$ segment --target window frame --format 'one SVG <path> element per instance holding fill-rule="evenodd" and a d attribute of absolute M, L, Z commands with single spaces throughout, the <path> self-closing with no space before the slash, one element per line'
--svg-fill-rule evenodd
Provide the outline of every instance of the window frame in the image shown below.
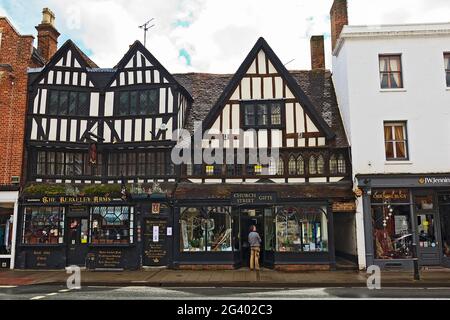
<path fill-rule="evenodd" d="M 449 89 L 450 89 L 450 52 L 444 52 L 444 64 L 445 76 L 446 88 Z M 448 61 L 446 64 L 446 59 L 448 59 Z"/>
<path fill-rule="evenodd" d="M 126 90 L 121 90 L 115 91 L 114 96 L 114 116 L 125 117 L 145 117 L 159 115 L 160 113 L 160 92 L 159 88 L 152 88 L 148 89 Z M 155 99 L 155 105 L 150 109 L 150 100 L 151 92 L 154 92 L 156 96 Z M 145 93 L 147 106 L 146 104 L 147 110 L 141 105 L 141 95 Z M 126 106 L 126 110 L 122 110 L 122 100 L 121 100 L 124 95 L 126 96 L 125 102 Z M 134 94 L 135 96 L 135 107 L 133 109 L 131 104 L 131 99 Z M 131 110 L 134 109 L 132 114 Z"/>
<path fill-rule="evenodd" d="M 271 100 L 248 100 L 240 102 L 240 118 L 241 128 L 246 129 L 282 129 L 285 127 L 285 123 L 283 123 L 285 112 L 285 100 L 281 99 L 273 99 Z M 267 125 L 258 125 L 258 106 L 265 105 L 267 106 Z M 254 106 L 254 124 L 246 124 L 246 111 L 249 106 Z M 278 105 L 276 104 L 280 104 L 280 124 L 272 124 L 272 118 L 274 114 L 272 109 Z"/>
<path fill-rule="evenodd" d="M 410 160 L 409 143 L 408 134 L 407 121 L 383 121 L 383 132 L 384 146 L 385 160 L 389 162 L 395 162 L 408 161 Z M 400 143 L 398 142 L 403 142 L 405 145 L 405 149 L 406 157 L 402 158 L 396 157 L 397 153 L 397 148 L 396 143 Z M 395 127 L 400 125 L 403 127 L 404 139 L 403 141 L 400 141 L 395 140 Z M 394 157 L 390 159 L 387 155 L 387 144 L 392 142 L 393 146 Z M 385 130 L 386 126 L 390 126 L 393 140 L 387 141 L 386 140 Z"/>
<path fill-rule="evenodd" d="M 132 245 L 135 243 L 134 238 L 135 234 L 134 230 L 135 224 L 135 216 L 134 207 L 130 205 L 100 205 L 96 206 L 91 206 L 89 210 L 89 221 L 88 226 L 89 244 L 93 246 L 101 246 L 110 245 L 114 246 L 127 245 Z M 117 243 L 117 239 L 97 239 L 94 243 L 94 220 L 100 225 L 97 229 L 102 230 L 112 230 L 116 231 L 116 236 L 118 230 L 127 230 L 128 235 L 125 236 L 125 239 L 118 239 L 121 241 Z M 119 220 L 118 219 L 116 208 L 120 208 L 120 216 L 128 215 L 127 219 Z M 116 219 L 112 222 L 108 222 L 106 216 L 110 215 L 112 211 Z M 101 208 L 105 208 L 105 215 L 101 212 Z M 98 208 L 98 212 L 94 212 L 96 208 Z M 122 223 L 116 223 L 116 221 L 122 221 Z M 98 220 L 102 219 L 101 224 Z M 104 225 L 104 219 L 107 223 Z M 127 211 L 123 210 L 128 207 Z"/>
<path fill-rule="evenodd" d="M 403 72 L 403 55 L 399 53 L 394 54 L 394 53 L 390 54 L 379 54 L 378 57 L 378 69 L 380 88 L 382 90 L 402 90 L 405 88 Z M 390 81 L 390 76 L 393 74 L 399 74 L 400 84 L 398 87 L 392 87 L 392 84 L 389 85 Z M 399 62 L 399 70 L 401 71 L 392 71 L 390 70 L 391 66 L 390 63 L 392 58 L 398 58 Z M 387 57 L 388 61 L 387 65 L 389 70 L 387 71 L 382 71 L 380 67 L 381 67 L 381 60 L 386 59 Z M 387 87 L 383 87 L 382 82 L 382 76 L 385 76 L 383 75 L 388 75 L 388 85 Z"/>
<path fill-rule="evenodd" d="M 45 114 L 53 116 L 62 117 L 90 117 L 90 103 L 91 99 L 89 91 L 73 90 L 69 90 L 49 89 L 47 93 L 46 106 L 46 110 Z M 86 105 L 82 108 L 80 103 L 81 99 L 81 95 L 85 95 L 86 98 L 85 103 Z M 71 108 L 71 104 L 73 95 L 75 95 L 75 104 L 74 111 L 70 112 Z M 61 103 L 62 96 L 67 94 L 67 101 L 66 99 L 64 109 Z M 52 96 L 56 94 L 56 110 L 54 107 L 52 101 Z"/>
<path fill-rule="evenodd" d="M 27 246 L 48 246 L 63 245 L 66 243 L 65 236 L 65 227 L 66 213 L 64 207 L 55 205 L 56 206 L 25 206 L 23 210 L 23 215 L 22 228 L 20 238 L 20 244 Z M 31 243 L 25 240 L 30 225 L 38 226 L 42 226 L 47 229 L 49 226 L 53 226 L 52 231 L 57 226 L 58 237 L 57 243 L 53 242 L 45 243 L 39 242 L 35 243 Z M 42 217 L 48 214 L 48 211 L 52 212 L 58 216 L 58 223 L 51 225 L 42 220 Z M 41 217 L 33 225 L 31 222 L 33 217 L 33 213 L 37 213 L 37 215 Z M 26 219 L 28 215 L 30 215 L 30 219 Z M 42 239 L 42 237 L 38 239 Z"/>

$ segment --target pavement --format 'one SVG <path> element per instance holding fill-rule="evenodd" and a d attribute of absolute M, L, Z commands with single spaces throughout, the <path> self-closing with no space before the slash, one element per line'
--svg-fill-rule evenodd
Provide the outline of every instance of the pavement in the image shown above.
<path fill-rule="evenodd" d="M 369 275 L 365 272 L 355 271 L 285 272 L 263 269 L 257 272 L 246 269 L 215 271 L 197 271 L 158 269 L 147 269 L 136 271 L 81 271 L 81 286 L 115 286 L 119 287 L 134 286 L 161 287 L 232 287 L 287 288 L 328 288 L 345 287 L 362 288 L 367 286 L 367 280 Z M 432 269 L 430 270 L 420 270 L 421 280 L 413 280 L 413 272 L 401 272 L 397 271 L 381 272 L 381 286 L 396 288 L 450 288 L 450 269 Z M 0 275 L 0 286 L 61 285 L 66 285 L 69 274 L 64 270 L 37 271 L 33 270 L 1 270 Z"/>

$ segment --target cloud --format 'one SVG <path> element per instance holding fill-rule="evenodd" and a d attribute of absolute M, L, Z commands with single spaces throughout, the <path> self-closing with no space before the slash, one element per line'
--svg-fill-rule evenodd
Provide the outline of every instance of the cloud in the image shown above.
<path fill-rule="evenodd" d="M 224 1 L 202 0 L 79 0 L 75 2 L 71 0 L 0 0 L 0 8 L 4 7 L 20 25 L 19 30 L 34 34 L 34 27 L 39 21 L 42 7 L 48 6 L 55 12 L 57 26 L 62 35 L 60 40 L 71 38 L 102 67 L 112 67 L 119 61 L 136 39 L 143 41 L 143 30 L 137 27 L 153 17 L 155 26 L 148 31 L 147 47 L 170 72 L 235 72 L 257 39 L 263 35 L 284 63 L 291 61 L 287 66 L 291 69 L 309 69 L 310 64 L 309 49 L 309 37 L 315 34 L 326 34 L 326 64 L 330 67 L 331 62 L 329 10 L 333 0 L 285 0 L 281 1 L 265 0 L 230 0 Z M 447 0 L 376 0 L 349 0 L 350 24 L 370 24 L 435 22 L 448 21 L 450 16 L 450 7 Z"/>

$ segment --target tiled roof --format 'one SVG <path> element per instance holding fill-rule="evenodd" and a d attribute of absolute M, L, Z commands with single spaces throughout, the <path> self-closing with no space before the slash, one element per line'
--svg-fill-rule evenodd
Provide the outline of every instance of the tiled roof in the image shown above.
<path fill-rule="evenodd" d="M 338 106 L 330 71 L 325 70 L 315 70 L 313 71 L 290 71 L 290 73 L 314 105 L 318 112 L 336 135 L 335 141 L 331 142 L 331 146 L 340 147 L 349 147 Z M 186 73 L 188 74 L 173 74 L 177 80 L 192 96 L 194 100 L 192 107 L 188 115 L 186 129 L 193 131 L 194 121 L 203 121 L 222 93 L 233 75 L 229 74 Z"/>

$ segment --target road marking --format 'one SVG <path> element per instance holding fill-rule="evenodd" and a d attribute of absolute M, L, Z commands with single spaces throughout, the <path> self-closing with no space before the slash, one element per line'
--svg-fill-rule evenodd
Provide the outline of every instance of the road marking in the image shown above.
<path fill-rule="evenodd" d="M 18 286 L 8 285 L 0 285 L 0 288 L 15 288 Z"/>
<path fill-rule="evenodd" d="M 37 296 L 30 299 L 31 300 L 37 300 L 45 298 L 45 296 Z"/>
<path fill-rule="evenodd" d="M 46 295 L 48 296 L 54 296 L 58 294 L 57 292 L 53 292 L 55 293 L 50 293 Z"/>

